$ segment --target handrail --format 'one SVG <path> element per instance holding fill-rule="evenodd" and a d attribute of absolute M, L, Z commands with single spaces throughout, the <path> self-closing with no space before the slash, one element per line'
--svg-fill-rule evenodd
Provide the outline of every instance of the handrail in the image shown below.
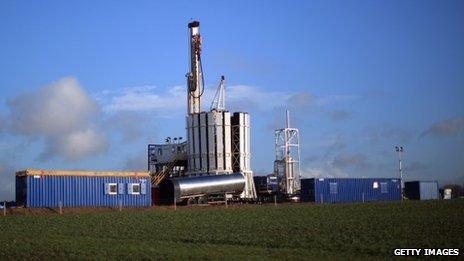
<path fill-rule="evenodd" d="M 152 185 L 154 185 L 156 186 L 160 184 L 172 170 L 177 162 L 178 161 L 176 156 L 175 154 L 172 158 L 172 159 L 168 165 L 162 170 L 158 172 L 157 172 L 152 176 L 151 181 Z"/>

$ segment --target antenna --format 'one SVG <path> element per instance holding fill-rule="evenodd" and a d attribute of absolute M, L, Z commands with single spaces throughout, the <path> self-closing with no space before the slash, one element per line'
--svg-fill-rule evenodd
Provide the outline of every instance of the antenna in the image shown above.
<path fill-rule="evenodd" d="M 221 75 L 221 79 L 212 102 L 210 110 L 224 111 L 225 109 L 225 77 Z"/>

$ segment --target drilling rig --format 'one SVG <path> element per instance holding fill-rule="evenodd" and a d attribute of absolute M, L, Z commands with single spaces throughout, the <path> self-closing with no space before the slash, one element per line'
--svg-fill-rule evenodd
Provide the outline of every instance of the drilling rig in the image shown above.
<path fill-rule="evenodd" d="M 152 175 L 152 186 L 159 189 L 160 197 L 167 200 L 184 201 L 206 201 L 214 196 L 226 194 L 244 199 L 256 199 L 256 194 L 250 162 L 250 115 L 245 112 L 229 112 L 225 106 L 225 77 L 221 75 L 221 81 L 209 111 L 201 111 L 201 101 L 205 88 L 202 60 L 202 38 L 200 32 L 200 24 L 197 20 L 188 23 L 190 56 L 190 66 L 189 71 L 186 75 L 187 81 L 187 104 L 186 127 L 187 140 L 185 142 L 160 144 L 150 144 L 148 148 L 148 169 Z"/>

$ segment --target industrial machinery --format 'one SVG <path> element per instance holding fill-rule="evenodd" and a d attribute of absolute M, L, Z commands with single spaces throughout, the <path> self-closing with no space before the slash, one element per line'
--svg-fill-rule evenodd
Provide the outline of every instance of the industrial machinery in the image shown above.
<path fill-rule="evenodd" d="M 283 198 L 279 188 L 279 181 L 278 177 L 274 174 L 268 174 L 270 175 L 262 176 L 253 176 L 256 189 L 257 196 L 258 198 L 258 202 L 269 202 L 273 201 L 275 196 L 278 196 L 278 201 L 282 201 Z"/>
<path fill-rule="evenodd" d="M 281 179 L 280 186 L 280 191 L 288 197 L 286 198 L 293 198 L 299 194 L 300 190 L 300 153 L 299 130 L 295 128 L 290 128 L 290 119 L 289 112 L 287 109 L 286 114 L 286 128 L 275 130 L 275 146 L 276 158 L 274 162 L 274 174 Z"/>
<path fill-rule="evenodd" d="M 172 198 L 178 201 L 189 198 L 200 197 L 206 198 L 212 195 L 223 195 L 227 193 L 234 195 L 238 195 L 243 199 L 253 199 L 257 197 L 253 180 L 253 173 L 250 166 L 250 115 L 245 112 L 236 112 L 232 113 L 226 110 L 225 103 L 225 77 L 221 76 L 220 84 L 211 105 L 210 111 L 201 111 L 201 100 L 205 90 L 201 56 L 202 52 L 201 46 L 202 42 L 198 21 L 194 21 L 188 24 L 190 52 L 190 71 L 186 74 L 187 82 L 187 106 L 186 127 L 187 141 L 183 142 L 173 143 L 167 140 L 166 144 L 149 144 L 148 149 L 148 169 L 152 175 L 152 186 L 159 187 L 160 197 L 167 198 L 171 197 L 162 194 L 173 194 Z"/>
<path fill-rule="evenodd" d="M 175 143 L 171 142 L 170 138 L 168 137 L 165 144 L 148 144 L 148 171 L 151 173 L 158 173 L 156 179 L 152 179 L 152 184 L 157 185 L 169 174 L 174 177 L 183 176 L 186 170 L 187 162 L 187 156 L 186 152 L 187 142 L 183 142 Z M 159 175 L 162 173 L 164 175 Z"/>

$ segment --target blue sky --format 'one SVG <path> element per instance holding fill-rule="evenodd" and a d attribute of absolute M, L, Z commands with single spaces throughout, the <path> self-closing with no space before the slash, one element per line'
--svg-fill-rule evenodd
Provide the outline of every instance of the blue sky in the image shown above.
<path fill-rule="evenodd" d="M 250 111 L 252 119 L 252 165 L 256 174 L 266 174 L 272 171 L 274 158 L 273 141 L 274 129 L 284 125 L 284 109 L 290 109 L 294 126 L 300 128 L 301 136 L 302 172 L 303 176 L 393 177 L 397 176 L 394 146 L 399 144 L 405 147 L 405 179 L 437 179 L 443 184 L 450 182 L 464 182 L 464 106 L 462 102 L 464 95 L 464 3 L 460 1 L 291 1 L 180 1 L 175 3 L 147 1 L 33 1 L 2 1 L 0 5 L 0 72 L 0 197 L 12 198 L 14 187 L 13 172 L 25 168 L 114 169 L 137 169 L 145 167 L 146 143 L 161 142 L 165 136 L 185 136 L 184 116 L 186 111 L 185 74 L 188 70 L 187 24 L 192 18 L 200 20 L 203 39 L 203 59 L 207 93 L 203 105 L 208 108 L 221 74 L 225 75 L 227 103 L 230 110 Z"/>

